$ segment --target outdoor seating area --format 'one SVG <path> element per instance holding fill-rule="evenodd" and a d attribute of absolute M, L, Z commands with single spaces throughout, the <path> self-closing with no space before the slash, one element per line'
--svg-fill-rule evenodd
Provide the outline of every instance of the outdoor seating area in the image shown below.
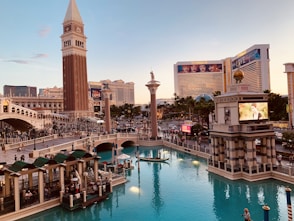
<path fill-rule="evenodd" d="M 105 172 L 107 171 L 98 170 L 98 162 L 100 157 L 91 154 L 83 150 L 75 150 L 67 154 L 63 153 L 58 153 L 54 155 L 46 155 L 46 157 L 39 157 L 32 164 L 24 161 L 17 161 L 10 165 L 6 165 L 1 169 L 1 173 L 5 182 L 2 186 L 0 193 L 0 215 L 8 213 L 13 211 L 17 211 L 28 207 L 35 206 L 60 197 L 60 192 L 64 192 L 65 196 L 72 195 L 78 198 L 76 194 L 86 194 L 87 196 L 95 194 L 100 197 L 100 196 L 110 192 L 112 188 L 111 185 L 112 175 L 112 171 Z"/>

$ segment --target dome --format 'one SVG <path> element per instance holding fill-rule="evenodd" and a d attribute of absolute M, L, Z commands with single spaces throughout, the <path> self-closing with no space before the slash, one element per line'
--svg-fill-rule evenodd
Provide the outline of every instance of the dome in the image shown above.
<path fill-rule="evenodd" d="M 213 99 L 211 95 L 207 94 L 200 94 L 202 95 L 198 95 L 195 99 L 196 102 L 200 102 L 201 99 L 204 99 L 206 101 L 212 101 Z"/>
<path fill-rule="evenodd" d="M 236 81 L 236 83 L 241 83 L 242 79 L 243 81 L 244 76 L 244 72 L 242 70 L 238 69 L 234 72 L 233 77 Z"/>

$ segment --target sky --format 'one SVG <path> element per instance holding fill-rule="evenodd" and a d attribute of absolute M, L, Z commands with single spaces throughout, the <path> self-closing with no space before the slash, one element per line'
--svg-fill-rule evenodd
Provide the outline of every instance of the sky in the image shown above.
<path fill-rule="evenodd" d="M 271 91 L 283 95 L 287 94 L 287 79 L 284 64 L 290 62 L 294 62 L 294 16 L 293 12 L 294 4 L 293 0 L 177 0 L 76 0 L 84 25 L 87 38 L 87 61 L 88 81 L 115 80 L 121 80 L 135 83 L 135 104 L 144 104 L 150 102 L 150 94 L 145 84 L 151 79 L 150 72 L 154 72 L 155 79 L 161 83 L 157 91 L 157 98 L 172 98 L 174 94 L 174 70 L 173 65 L 178 62 L 187 61 L 219 60 L 234 56 L 256 44 L 270 44 L 270 61 Z M 62 25 L 70 0 L 0 0 L 0 93 L 3 93 L 3 85 L 34 86 L 38 88 L 62 87 L 62 66 L 61 37 L 63 29 Z"/>

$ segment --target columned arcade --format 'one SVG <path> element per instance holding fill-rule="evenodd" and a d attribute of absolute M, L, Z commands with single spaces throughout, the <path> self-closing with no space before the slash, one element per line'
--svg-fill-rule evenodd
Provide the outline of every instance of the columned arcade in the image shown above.
<path fill-rule="evenodd" d="M 210 132 L 211 140 L 211 158 L 209 162 L 208 170 L 231 179 L 238 179 L 242 178 L 247 179 L 258 179 L 262 172 L 271 172 L 276 166 L 275 137 L 272 124 L 269 124 L 267 104 L 267 93 L 261 93 L 249 92 L 249 85 L 238 84 L 233 86 L 228 93 L 215 97 L 215 112 L 212 118 L 213 121 Z M 257 107 L 259 112 L 257 117 L 254 116 L 254 107 Z"/>

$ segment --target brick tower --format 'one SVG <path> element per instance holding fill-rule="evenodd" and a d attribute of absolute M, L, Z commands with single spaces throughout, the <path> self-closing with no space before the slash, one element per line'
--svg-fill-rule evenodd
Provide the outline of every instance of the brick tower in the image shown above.
<path fill-rule="evenodd" d="M 89 115 L 88 98 L 87 64 L 86 59 L 86 37 L 84 34 L 84 25 L 81 17 L 75 0 L 70 0 L 63 24 L 63 33 L 61 37 L 62 41 L 63 72 L 63 88 L 64 108 L 64 112 L 68 114 L 72 119 L 80 117 Z"/>

